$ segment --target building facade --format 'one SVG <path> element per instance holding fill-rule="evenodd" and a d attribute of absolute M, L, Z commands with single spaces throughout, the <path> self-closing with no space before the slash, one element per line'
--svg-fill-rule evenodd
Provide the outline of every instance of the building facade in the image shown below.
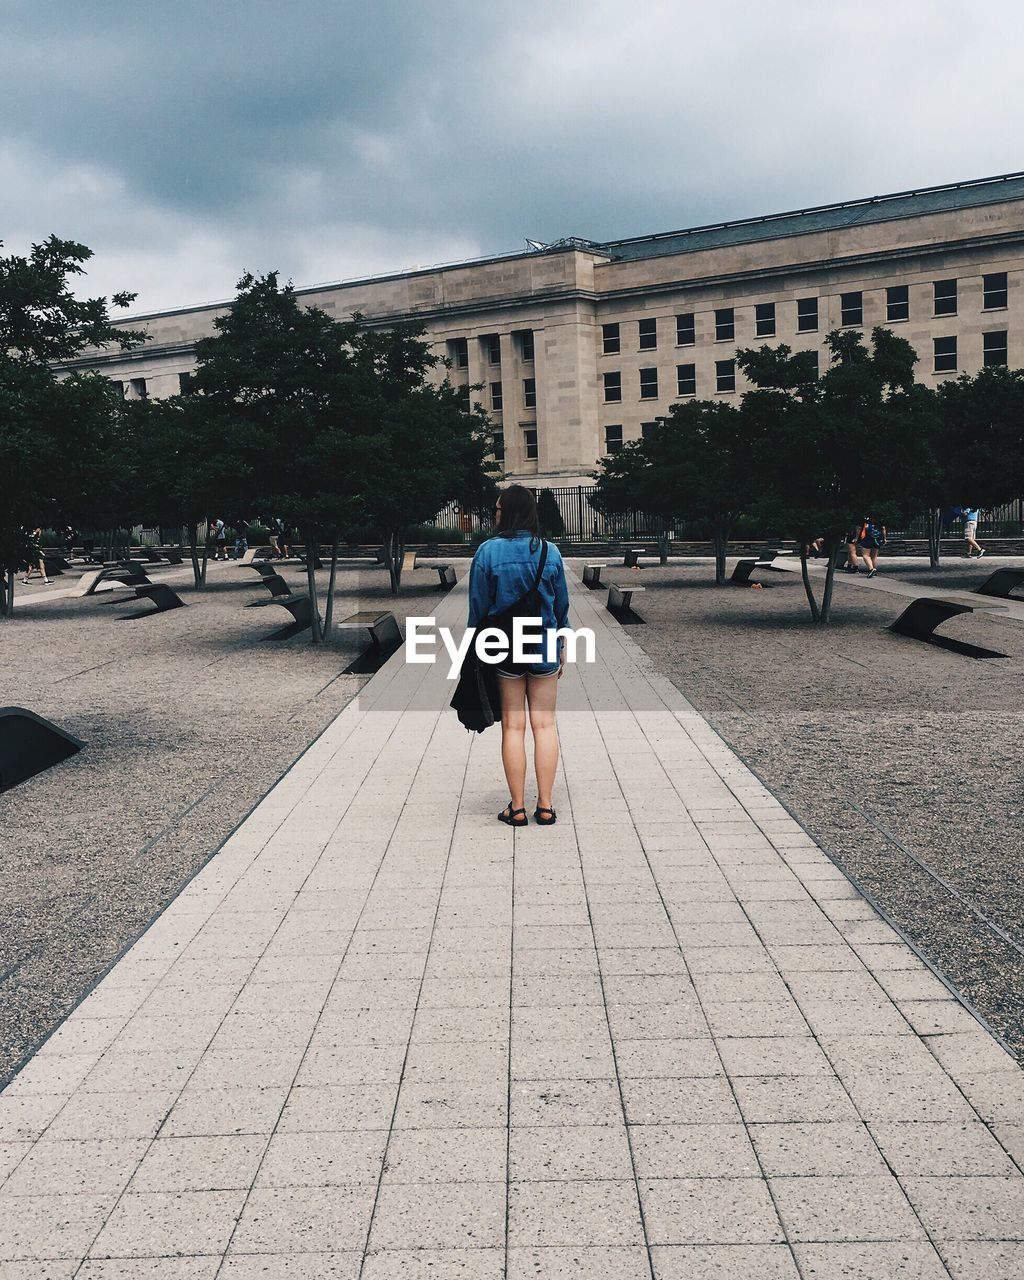
<path fill-rule="evenodd" d="M 423 325 L 435 351 L 449 359 L 452 382 L 482 388 L 473 394 L 491 416 L 506 477 L 536 486 L 586 482 L 600 457 L 643 435 L 644 428 L 681 398 L 736 399 L 746 385 L 735 363 L 736 349 L 767 344 L 817 352 L 822 370 L 828 356 L 823 343 L 830 330 L 888 327 L 911 342 L 919 357 L 918 377 L 928 385 L 996 362 L 1024 367 L 1024 173 L 599 244 L 574 238 L 521 253 L 299 290 L 302 300 L 344 320 L 357 311 L 375 326 L 407 321 Z M 224 305 L 192 307 L 123 321 L 151 333 L 151 342 L 137 352 L 102 354 L 78 363 L 120 381 L 127 396 L 165 396 L 186 388 L 194 365 L 194 343 L 209 334 Z"/>

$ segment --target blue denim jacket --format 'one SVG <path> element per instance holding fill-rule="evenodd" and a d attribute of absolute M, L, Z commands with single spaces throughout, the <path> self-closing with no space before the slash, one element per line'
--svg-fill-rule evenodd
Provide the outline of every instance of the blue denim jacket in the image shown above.
<path fill-rule="evenodd" d="M 475 554 L 470 571 L 468 626 L 480 627 L 485 619 L 501 612 L 513 604 L 532 588 L 541 553 L 539 545 L 531 552 L 531 534 L 523 529 L 508 537 L 495 536 L 482 543 Z M 543 575 L 538 585 L 538 595 L 541 602 L 544 628 L 568 627 L 568 594 L 563 563 L 558 549 L 549 542 Z"/>

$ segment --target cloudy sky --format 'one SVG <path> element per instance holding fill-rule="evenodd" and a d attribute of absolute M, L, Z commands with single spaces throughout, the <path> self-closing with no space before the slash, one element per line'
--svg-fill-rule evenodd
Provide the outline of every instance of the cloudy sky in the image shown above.
<path fill-rule="evenodd" d="M 1024 168 L 1020 141 L 1024 86 L 1019 63 L 1024 20 L 1011 0 L 848 0 L 642 0 L 514 0 L 174 0 L 4 0 L 0 68 L 0 239 L 14 252 L 53 232 L 94 248 L 87 292 L 137 291 L 136 313 L 229 297 L 242 270 L 277 270 L 302 285 L 519 248 L 525 238 L 622 237 Z"/>

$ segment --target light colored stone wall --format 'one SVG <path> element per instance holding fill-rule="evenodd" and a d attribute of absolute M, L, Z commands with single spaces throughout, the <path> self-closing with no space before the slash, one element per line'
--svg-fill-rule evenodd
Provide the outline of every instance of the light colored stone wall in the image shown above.
<path fill-rule="evenodd" d="M 667 412 L 676 399 L 676 366 L 695 364 L 698 397 L 736 399 L 746 385 L 738 374 L 736 394 L 715 390 L 715 361 L 733 358 L 739 347 L 786 343 L 796 350 L 817 350 L 826 367 L 825 335 L 841 325 L 840 294 L 863 292 L 863 333 L 880 324 L 909 340 L 919 354 L 918 377 L 929 386 L 943 379 L 933 372 L 932 339 L 956 335 L 959 373 L 981 368 L 983 333 L 1007 329 L 1010 366 L 1024 367 L 1024 202 L 1005 201 L 987 206 L 763 239 L 750 244 L 672 253 L 634 261 L 610 261 L 607 255 L 571 249 L 517 256 L 299 291 L 303 300 L 343 319 L 359 311 L 372 324 L 409 320 L 422 324 L 436 354 L 446 356 L 453 339 L 468 339 L 469 370 L 437 370 L 436 377 L 483 385 L 474 397 L 490 410 L 490 383 L 501 380 L 504 404 L 493 425 L 504 432 L 506 476 L 532 483 L 570 484 L 587 478 L 604 450 L 605 428 L 621 424 L 625 441 L 639 437 L 642 423 Z M 192 343 L 210 334 L 223 306 L 211 306 L 125 322 L 150 331 L 153 343 L 139 352 L 103 356 L 90 363 L 115 379 L 144 378 L 155 397 L 178 391 L 177 374 L 193 369 Z M 1009 306 L 1000 312 L 982 309 L 982 275 L 1001 271 L 1008 273 Z M 950 277 L 958 280 L 958 314 L 948 317 L 934 316 L 932 283 Z M 885 289 L 890 285 L 909 286 L 910 320 L 888 322 Z M 755 306 L 762 301 L 776 304 L 776 335 L 770 339 L 755 336 Z M 797 299 L 819 299 L 818 331 L 797 332 Z M 737 336 L 731 341 L 715 341 L 714 310 L 734 307 Z M 695 314 L 696 345 L 677 348 L 675 316 Z M 604 404 L 602 374 L 607 370 L 622 372 L 622 402 Z M 638 320 L 656 318 L 659 342 L 655 351 L 639 351 Z M 620 324 L 621 352 L 602 355 L 601 326 L 609 321 Z M 658 369 L 658 399 L 640 399 L 639 370 Z M 500 335 L 501 370 L 490 363 L 479 339 L 488 334 Z M 516 335 L 525 329 L 534 332 L 535 362 L 524 363 Z M 523 428 L 536 425 L 540 457 L 526 459 Z M 523 382 L 536 379 L 536 409 L 524 407 Z"/>

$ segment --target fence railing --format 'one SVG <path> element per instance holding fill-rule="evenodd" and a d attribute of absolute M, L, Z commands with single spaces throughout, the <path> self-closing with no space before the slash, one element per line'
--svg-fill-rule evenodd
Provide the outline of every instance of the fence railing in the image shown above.
<path fill-rule="evenodd" d="M 637 509 L 611 515 L 600 512 L 590 501 L 595 492 L 593 486 L 546 487 L 559 511 L 565 529 L 558 537 L 571 543 L 610 539 L 623 540 L 649 540 L 658 537 L 662 528 L 662 519 Z M 982 512 L 978 532 L 983 536 L 1014 536 L 1024 532 L 1024 497 Z M 467 538 L 490 527 L 490 520 L 468 511 L 453 502 L 437 514 L 435 523 L 440 526 L 460 529 Z M 903 527 L 888 529 L 891 537 L 921 539 L 927 538 L 927 516 L 923 513 Z M 770 535 L 772 530 L 742 529 L 735 536 L 754 539 Z M 958 536 L 963 525 L 958 519 L 943 530 L 950 536 Z M 678 533 L 688 523 L 684 515 L 677 522 Z M 536 489 L 538 500 L 544 490 Z"/>

